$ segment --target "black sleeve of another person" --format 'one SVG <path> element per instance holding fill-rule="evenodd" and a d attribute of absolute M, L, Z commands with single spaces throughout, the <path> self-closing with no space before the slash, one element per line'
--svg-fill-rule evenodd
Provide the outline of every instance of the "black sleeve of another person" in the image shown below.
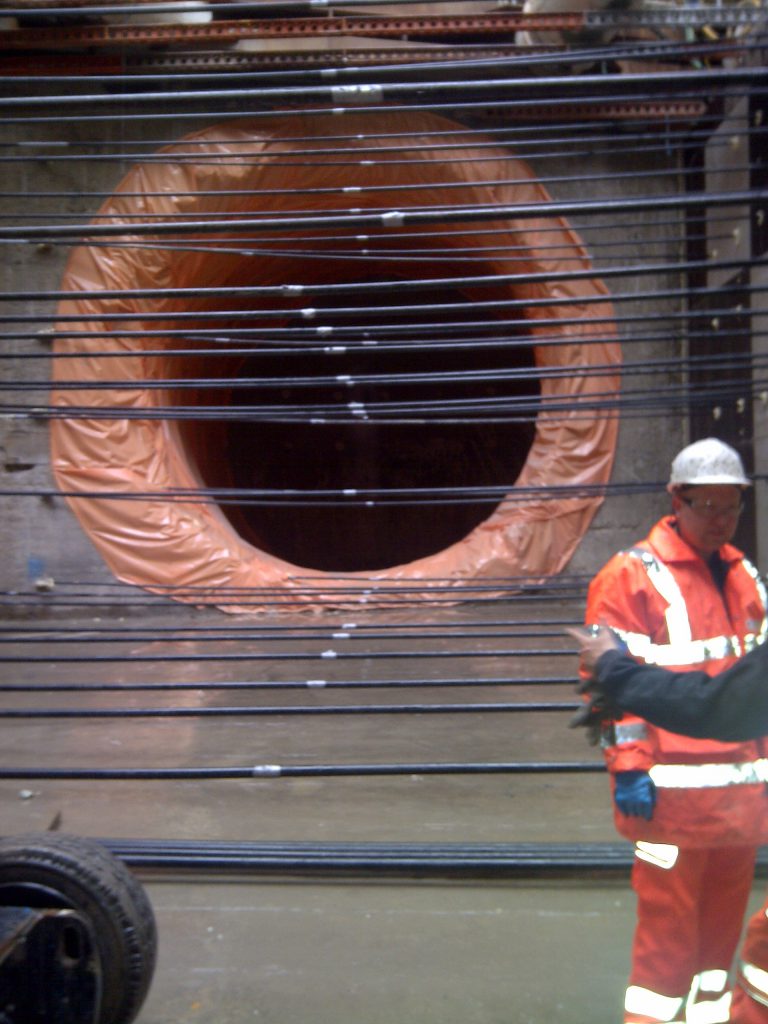
<path fill-rule="evenodd" d="M 702 671 L 673 672 L 653 666 L 640 664 L 619 651 L 609 651 L 598 659 L 595 675 L 601 693 L 613 704 L 670 731 L 695 737 L 734 741 L 757 738 L 768 734 L 768 644 L 762 644 L 730 667 L 712 678 Z"/>

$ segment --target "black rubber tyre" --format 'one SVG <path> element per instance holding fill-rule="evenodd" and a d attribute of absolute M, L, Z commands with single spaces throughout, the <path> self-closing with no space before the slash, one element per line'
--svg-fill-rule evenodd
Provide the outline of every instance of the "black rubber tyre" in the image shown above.
<path fill-rule="evenodd" d="M 0 839 L 0 905 L 69 908 L 87 917 L 93 927 L 102 970 L 102 1001 L 99 1024 L 127 1024 L 135 1018 L 147 994 L 156 963 L 157 935 L 154 914 L 143 887 L 123 863 L 95 840 L 59 833 L 32 833 Z"/>

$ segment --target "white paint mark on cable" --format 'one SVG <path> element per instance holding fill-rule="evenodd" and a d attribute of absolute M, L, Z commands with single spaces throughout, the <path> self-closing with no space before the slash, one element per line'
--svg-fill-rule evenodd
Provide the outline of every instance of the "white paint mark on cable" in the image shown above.
<path fill-rule="evenodd" d="M 334 102 L 346 102 L 359 105 L 380 104 L 383 100 L 384 93 L 381 86 L 364 84 L 360 85 L 348 85 L 334 86 L 331 90 L 331 97 Z"/>

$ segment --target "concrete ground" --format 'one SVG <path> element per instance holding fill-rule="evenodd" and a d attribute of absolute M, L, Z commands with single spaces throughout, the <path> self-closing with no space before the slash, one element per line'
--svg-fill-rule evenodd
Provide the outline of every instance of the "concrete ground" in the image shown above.
<path fill-rule="evenodd" d="M 573 702 L 572 683 L 535 683 L 541 677 L 571 679 L 576 669 L 572 643 L 562 632 L 562 622 L 579 618 L 577 606 L 511 602 L 449 609 L 253 619 L 248 631 L 228 639 L 249 622 L 211 612 L 140 613 L 5 621 L 0 648 L 3 683 L 58 687 L 60 691 L 2 692 L 1 709 L 128 710 L 187 709 L 184 716 L 0 718 L 2 833 L 44 830 L 57 818 L 63 831 L 116 840 L 188 840 L 313 844 L 570 844 L 615 843 L 603 772 L 433 775 L 416 771 L 390 776 L 154 780 L 33 778 L 35 768 L 127 769 L 144 768 L 526 762 L 599 762 L 580 734 L 566 728 L 569 710 L 429 711 L 424 704 Z M 538 878 L 388 878 L 384 876 L 141 871 L 159 927 L 159 964 L 138 1024 L 304 1024 L 607 1024 L 618 1021 L 633 924 L 633 899 L 626 876 Z M 211 682 L 314 682 L 291 689 L 212 689 Z M 327 706 L 421 705 L 408 712 L 327 713 Z M 460 679 L 461 686 L 380 687 L 382 681 L 444 681 Z M 72 692 L 60 688 L 70 682 L 119 685 L 121 690 Z M 130 690 L 131 685 L 161 681 L 189 687 L 172 691 Z M 204 718 L 189 712 L 228 708 L 235 713 Z M 334 688 L 345 680 L 365 682 L 366 688 Z M 255 717 L 248 710 L 277 707 L 283 711 Z"/>
<path fill-rule="evenodd" d="M 175 884 L 150 884 L 148 890 L 157 914 L 161 938 L 159 962 L 154 984 L 139 1020 L 144 1024 L 214 1021 L 218 1024 L 284 1024 L 288 1022 L 394 1024 L 538 1024 L 620 1020 L 621 990 L 632 921 L 630 896 L 625 885 L 501 883 L 348 884 L 298 883 Z"/>

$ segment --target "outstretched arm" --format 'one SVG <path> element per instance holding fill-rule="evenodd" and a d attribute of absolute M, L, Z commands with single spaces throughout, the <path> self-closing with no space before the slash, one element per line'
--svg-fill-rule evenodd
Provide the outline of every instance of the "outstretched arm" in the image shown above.
<path fill-rule="evenodd" d="M 768 645 L 762 645 L 713 678 L 701 671 L 672 672 L 653 666 L 640 664 L 618 650 L 604 650 L 597 658 L 592 680 L 584 687 L 608 703 L 636 714 L 665 729 L 695 737 L 734 741 L 756 738 L 768 734 Z"/>

